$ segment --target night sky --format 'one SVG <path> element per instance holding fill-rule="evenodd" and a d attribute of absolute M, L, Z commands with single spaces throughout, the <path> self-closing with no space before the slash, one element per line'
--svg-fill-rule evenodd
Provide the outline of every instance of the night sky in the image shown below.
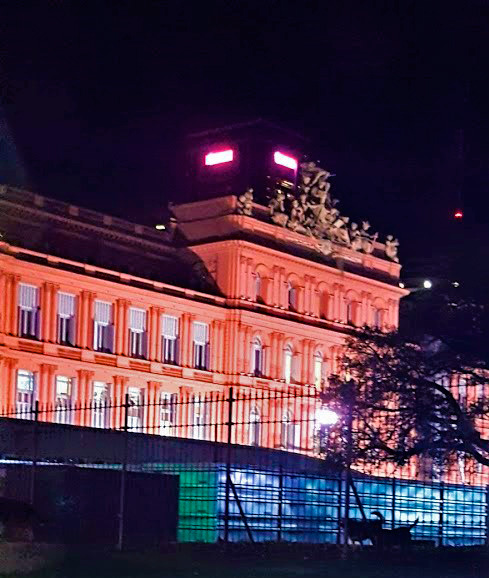
<path fill-rule="evenodd" d="M 184 133 L 261 116 L 310 136 L 313 156 L 336 175 L 332 190 L 344 213 L 358 220 L 366 217 L 383 235 L 393 232 L 401 239 L 401 256 L 407 271 L 475 279 L 486 274 L 489 241 L 488 208 L 489 176 L 489 5 L 484 2 L 387 1 L 329 2 L 255 1 L 99 2 L 0 2 L 0 52 L 2 103 L 0 111 L 0 179 L 53 197 L 138 221 L 152 222 L 169 200 L 177 201 L 183 168 L 175 161 Z M 462 203 L 465 215 L 463 223 L 455 222 L 451 214 Z"/>

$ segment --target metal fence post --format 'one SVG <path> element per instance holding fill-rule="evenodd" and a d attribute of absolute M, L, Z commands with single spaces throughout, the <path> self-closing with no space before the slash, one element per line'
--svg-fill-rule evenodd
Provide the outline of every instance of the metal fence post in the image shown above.
<path fill-rule="evenodd" d="M 391 528 L 394 529 L 395 527 L 395 521 L 396 499 L 396 479 L 394 476 L 392 479 L 392 492 L 391 513 Z"/>
<path fill-rule="evenodd" d="M 123 440 L 123 452 L 121 468 L 119 501 L 118 524 L 118 534 L 117 549 L 122 552 L 124 541 L 124 524 L 125 502 L 126 480 L 128 449 L 128 419 L 129 395 L 127 392 L 125 396 L 125 401 L 123 406 L 124 410 Z"/>
<path fill-rule="evenodd" d="M 40 401 L 36 400 L 32 409 L 33 417 L 33 448 L 32 461 L 30 483 L 30 501 L 31 505 L 34 505 L 35 491 L 36 477 L 37 469 L 38 447 L 38 429 L 39 407 L 39 402 Z"/>
<path fill-rule="evenodd" d="M 278 511 L 278 524 L 277 541 L 280 542 L 282 541 L 282 536 L 283 514 L 283 469 L 280 464 L 279 471 L 279 493 L 278 498 L 279 496 Z"/>
<path fill-rule="evenodd" d="M 485 541 L 486 545 L 489 545 L 489 485 L 487 485 L 486 488 L 486 517 L 485 515 L 486 528 Z"/>
<path fill-rule="evenodd" d="M 344 534 L 344 545 L 348 546 L 349 530 L 350 498 L 351 469 L 353 445 L 353 414 L 354 394 L 353 385 L 351 382 L 347 382 L 347 410 L 346 433 L 346 453 L 345 476 L 346 480 L 345 493 L 345 499 Z"/>
<path fill-rule="evenodd" d="M 233 414 L 233 388 L 229 387 L 228 410 L 228 437 L 227 441 L 226 464 L 225 502 L 224 523 L 224 542 L 227 544 L 229 540 L 229 527 L 230 505 L 230 498 L 231 464 L 231 450 L 232 436 Z"/>
<path fill-rule="evenodd" d="M 438 539 L 438 547 L 443 546 L 443 535 L 444 513 L 444 484 L 443 480 L 440 484 L 440 497 L 439 516 Z"/>

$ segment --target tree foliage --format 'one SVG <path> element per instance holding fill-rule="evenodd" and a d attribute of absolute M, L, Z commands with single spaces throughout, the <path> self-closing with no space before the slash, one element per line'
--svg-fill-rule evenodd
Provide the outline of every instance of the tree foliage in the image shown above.
<path fill-rule="evenodd" d="M 489 465 L 489 404 L 485 397 L 489 392 L 485 387 L 489 369 L 489 327 L 486 307 L 470 299 L 454 297 L 446 293 L 436 293 L 423 300 L 410 304 L 412 316 L 399 332 L 387 334 L 366 329 L 348 339 L 338 374 L 332 377 L 323 395 L 323 402 L 334 409 L 343 417 L 336 432 L 331 433 L 330 450 L 336 450 L 336 456 L 344 461 L 347 453 L 345 431 L 348 412 L 353 413 L 353 428 L 351 448 L 353 462 L 406 464 L 413 456 L 423 456 L 445 463 L 463 455 L 470 456 L 482 464 Z"/>

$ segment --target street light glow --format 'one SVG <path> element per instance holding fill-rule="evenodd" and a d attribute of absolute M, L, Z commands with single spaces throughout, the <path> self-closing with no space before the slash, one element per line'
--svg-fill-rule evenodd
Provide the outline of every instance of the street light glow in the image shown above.
<path fill-rule="evenodd" d="M 319 408 L 316 413 L 316 418 L 317 422 L 321 425 L 333 425 L 337 423 L 339 419 L 339 417 L 337 413 L 327 408 Z"/>
<path fill-rule="evenodd" d="M 431 280 L 427 279 L 426 278 L 423 282 L 423 287 L 426 289 L 430 289 L 432 288 L 432 284 Z"/>

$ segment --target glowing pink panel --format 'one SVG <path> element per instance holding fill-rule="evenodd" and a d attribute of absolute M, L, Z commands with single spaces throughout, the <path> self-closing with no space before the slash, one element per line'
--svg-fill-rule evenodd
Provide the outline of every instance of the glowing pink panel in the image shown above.
<path fill-rule="evenodd" d="M 279 165 L 289 168 L 296 171 L 298 167 L 298 161 L 294 158 L 286 155 L 278 151 L 274 152 L 274 162 Z"/>
<path fill-rule="evenodd" d="M 227 150 L 213 152 L 208 153 L 205 157 L 205 165 L 210 166 L 229 162 L 233 161 L 234 157 L 234 152 L 231 148 Z"/>

